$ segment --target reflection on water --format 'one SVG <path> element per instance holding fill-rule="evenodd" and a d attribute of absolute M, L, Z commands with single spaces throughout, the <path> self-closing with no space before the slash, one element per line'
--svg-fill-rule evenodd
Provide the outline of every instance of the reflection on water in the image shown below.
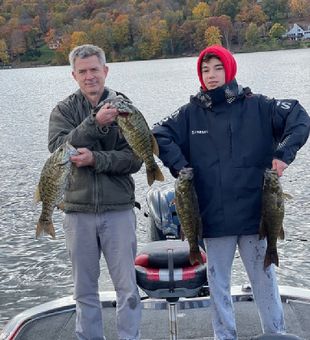
<path fill-rule="evenodd" d="M 62 228 L 63 213 L 56 210 L 53 216 L 57 239 L 52 241 L 48 236 L 35 240 L 35 227 L 41 207 L 34 205 L 33 196 L 43 165 L 49 154 L 47 150 L 47 130 L 49 114 L 57 102 L 75 90 L 76 86 L 70 75 L 70 67 L 43 67 L 45 68 L 0 70 L 0 124 L 1 128 L 0 141 L 1 158 L 0 167 L 0 289 L 0 328 L 11 317 L 25 309 L 50 300 L 72 294 L 71 268 L 65 248 L 64 234 Z M 120 63 L 111 64 L 107 85 L 128 95 L 142 111 L 150 125 L 172 112 L 187 101 L 190 95 L 197 92 L 199 84 L 196 74 L 196 58 L 182 58 L 178 59 Z M 285 230 L 287 239 L 279 242 L 280 266 L 278 270 L 279 284 L 310 288 L 310 254 L 309 250 L 310 230 L 310 207 L 309 198 L 310 186 L 309 157 L 309 141 L 298 155 L 296 160 L 287 170 L 282 180 L 284 190 L 294 197 L 286 203 Z M 251 87 L 254 92 L 260 92 L 279 98 L 291 97 L 299 99 L 309 112 L 310 108 L 309 58 L 310 50 L 296 50 L 235 55 L 239 63 L 237 78 L 240 83 Z M 142 211 L 136 211 L 138 220 L 138 241 L 141 248 L 147 241 L 147 223 L 143 213 L 145 209 L 145 195 L 148 189 L 144 165 L 140 172 L 135 175 L 137 200 L 142 204 Z M 243 284 L 247 276 L 240 268 L 240 259 L 237 254 L 232 275 L 234 284 Z M 113 289 L 103 259 L 102 264 L 101 290 Z M 172 179 L 167 170 L 163 169 L 167 182 L 173 184 Z"/>

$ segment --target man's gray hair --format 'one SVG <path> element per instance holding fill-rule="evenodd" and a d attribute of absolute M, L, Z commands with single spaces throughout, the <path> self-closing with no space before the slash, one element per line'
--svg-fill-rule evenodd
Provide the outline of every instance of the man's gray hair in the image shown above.
<path fill-rule="evenodd" d="M 75 63 L 76 58 L 78 57 L 82 59 L 96 55 L 103 66 L 106 62 L 105 52 L 99 47 L 94 45 L 88 44 L 84 44 L 86 45 L 81 45 L 76 47 L 70 52 L 69 57 L 69 61 L 72 68 L 73 69 L 74 69 Z"/>

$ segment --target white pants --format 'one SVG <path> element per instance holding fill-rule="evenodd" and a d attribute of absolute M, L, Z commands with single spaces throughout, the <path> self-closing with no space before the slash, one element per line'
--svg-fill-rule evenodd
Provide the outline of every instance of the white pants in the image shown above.
<path fill-rule="evenodd" d="M 75 213 L 66 214 L 64 224 L 66 243 L 72 263 L 72 267 L 74 286 L 74 297 L 76 301 L 76 335 L 79 340 L 104 340 L 101 304 L 99 300 L 98 283 L 100 272 L 100 258 L 102 252 L 106 260 L 109 272 L 115 288 L 117 299 L 116 315 L 118 335 L 119 339 L 139 340 L 139 331 L 141 316 L 141 305 L 137 286 L 134 262 L 136 254 L 137 245 L 135 232 L 136 224 L 135 212 L 131 209 L 123 211 L 111 211 L 99 214 Z"/>
<path fill-rule="evenodd" d="M 266 240 L 259 240 L 259 235 L 250 235 L 246 236 L 233 236 L 213 238 L 205 238 L 204 242 L 207 252 L 208 276 L 212 307 L 212 321 L 215 339 L 224 340 L 238 339 L 237 334 L 233 305 L 230 292 L 231 284 L 231 272 L 232 264 L 237 246 L 251 284 L 255 301 L 257 305 L 262 327 L 264 333 L 285 333 L 285 328 L 283 310 L 275 274 L 274 265 L 269 266 L 265 272 L 263 265 L 266 249 Z"/>

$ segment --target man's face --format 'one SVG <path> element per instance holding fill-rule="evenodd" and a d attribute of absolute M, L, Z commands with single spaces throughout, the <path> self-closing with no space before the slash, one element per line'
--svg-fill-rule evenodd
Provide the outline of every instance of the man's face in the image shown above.
<path fill-rule="evenodd" d="M 225 71 L 224 67 L 222 63 L 219 59 L 215 58 L 212 58 L 206 62 L 202 62 L 201 66 L 203 82 L 208 90 L 212 90 L 225 84 Z"/>
<path fill-rule="evenodd" d="M 86 97 L 93 96 L 100 96 L 104 89 L 105 80 L 108 72 L 108 67 L 101 64 L 97 56 L 94 55 L 83 59 L 77 57 L 75 61 L 74 68 L 72 74 L 74 78 L 77 82 L 82 92 Z"/>

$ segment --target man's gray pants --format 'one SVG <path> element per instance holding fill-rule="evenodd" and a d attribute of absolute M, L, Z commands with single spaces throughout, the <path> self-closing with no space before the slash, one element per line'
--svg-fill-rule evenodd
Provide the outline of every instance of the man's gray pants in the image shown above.
<path fill-rule="evenodd" d="M 76 301 L 76 335 L 79 340 L 100 340 L 105 339 L 103 332 L 102 310 L 98 290 L 98 283 L 100 272 L 100 257 L 103 252 L 116 293 L 117 301 L 116 314 L 118 338 L 135 340 L 139 339 L 139 331 L 141 316 L 141 307 L 139 294 L 136 282 L 136 277 L 134 263 L 136 255 L 137 245 L 135 229 L 136 229 L 136 217 L 133 209 L 123 211 L 110 211 L 98 214 L 78 213 L 69 213 L 65 215 L 64 225 L 66 244 L 71 260 L 74 285 L 74 297 Z"/>
<path fill-rule="evenodd" d="M 269 266 L 266 271 L 262 268 L 266 251 L 266 240 L 259 240 L 259 235 L 247 235 L 245 236 L 233 236 L 213 238 L 205 238 L 204 241 L 207 252 L 208 276 L 208 281 L 210 289 L 210 295 L 212 306 L 212 321 L 215 339 L 220 340 L 237 340 L 237 334 L 233 304 L 230 293 L 231 283 L 231 269 L 237 245 L 242 260 L 251 284 L 255 301 L 257 305 L 262 327 L 264 333 L 272 334 L 277 333 L 285 333 L 284 315 L 280 296 L 277 283 L 274 265 Z"/>

